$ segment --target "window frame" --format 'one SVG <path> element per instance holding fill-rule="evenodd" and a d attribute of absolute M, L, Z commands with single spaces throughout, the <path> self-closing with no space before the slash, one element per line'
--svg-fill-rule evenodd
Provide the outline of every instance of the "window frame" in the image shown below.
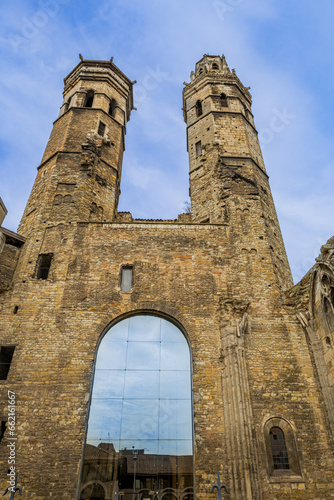
<path fill-rule="evenodd" d="M 203 154 L 202 145 L 201 141 L 197 141 L 195 144 L 196 157 L 198 157 L 202 155 Z"/>
<path fill-rule="evenodd" d="M 296 428 L 292 423 L 282 416 L 271 416 L 264 421 L 262 430 L 264 442 L 264 458 L 267 465 L 267 470 L 270 482 L 305 482 L 302 472 L 301 465 L 301 456 L 297 446 L 296 433 Z M 286 448 L 289 462 L 289 469 L 275 469 L 270 438 L 270 431 L 273 427 L 277 427 L 281 429 L 284 435 Z"/>
<path fill-rule="evenodd" d="M 130 265 L 122 265 L 120 271 L 120 291 L 123 293 L 130 293 L 132 292 L 134 279 L 133 266 L 133 265 L 128 264 Z M 130 286 L 128 290 L 124 289 L 123 285 L 125 285 L 125 271 L 129 271 L 131 270 Z M 124 276 L 124 280 L 123 278 Z"/>

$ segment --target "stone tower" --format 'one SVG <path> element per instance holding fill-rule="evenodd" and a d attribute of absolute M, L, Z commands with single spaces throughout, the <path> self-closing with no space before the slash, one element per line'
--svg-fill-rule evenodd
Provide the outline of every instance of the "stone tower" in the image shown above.
<path fill-rule="evenodd" d="M 64 98 L 58 119 L 54 123 L 50 138 L 46 147 L 29 200 L 19 227 L 19 233 L 27 236 L 32 228 L 36 229 L 39 224 L 54 221 L 60 222 L 79 221 L 98 221 L 113 220 L 117 211 L 126 127 L 133 105 L 132 82 L 113 64 L 112 60 L 105 62 L 82 60 L 64 80 Z"/>
<path fill-rule="evenodd" d="M 333 463 L 334 397 L 333 393 L 334 243 L 330 239 L 317 262 L 301 283 L 293 287 L 289 268 L 252 115 L 251 95 L 222 57 L 205 55 L 197 64 L 189 84 L 185 84 L 183 109 L 187 127 L 192 211 L 173 220 L 137 220 L 129 213 L 117 213 L 125 129 L 132 108 L 132 83 L 111 61 L 81 61 L 65 79 L 64 100 L 54 126 L 17 234 L 0 227 L 0 486 L 5 489 L 18 473 L 25 500 L 117 500 L 147 499 L 214 500 L 218 472 L 229 490 L 230 500 L 324 499 L 334 495 Z M 8 470 L 8 443 L 13 436 L 15 461 Z M 15 406 L 15 426 L 8 406 Z"/>
<path fill-rule="evenodd" d="M 224 57 L 205 55 L 196 65 L 195 72 L 191 72 L 191 82 L 185 85 L 183 93 L 183 110 L 187 128 L 187 142 L 189 157 L 189 167 L 192 220 L 199 223 L 227 224 L 229 228 L 229 238 L 237 253 L 253 258 L 258 253 L 259 245 L 267 255 L 265 266 L 268 272 L 273 274 L 272 285 L 282 290 L 293 285 L 285 250 L 257 135 L 251 108 L 252 101 L 249 89 L 244 86 L 237 76 L 235 70 L 230 71 Z"/>

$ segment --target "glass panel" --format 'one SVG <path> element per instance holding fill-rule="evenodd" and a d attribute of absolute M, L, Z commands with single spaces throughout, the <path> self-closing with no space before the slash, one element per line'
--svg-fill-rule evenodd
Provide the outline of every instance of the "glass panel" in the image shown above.
<path fill-rule="evenodd" d="M 121 439 L 131 440 L 132 439 L 158 439 L 158 413 L 159 409 L 158 400 L 143 400 L 124 400 L 121 428 Z"/>
<path fill-rule="evenodd" d="M 189 370 L 190 362 L 190 355 L 189 348 L 187 343 L 178 343 L 177 345 L 173 343 L 168 343 L 166 342 L 161 344 L 161 370 Z"/>
<path fill-rule="evenodd" d="M 92 395 L 92 399 L 100 399 L 123 398 L 124 390 L 124 386 L 125 370 L 96 370 L 94 378 L 94 383 Z"/>
<path fill-rule="evenodd" d="M 119 440 L 120 436 L 123 404 L 121 400 L 102 400 L 97 399 L 92 400 L 89 418 L 87 441 L 96 440 L 111 442 L 114 440 Z"/>
<path fill-rule="evenodd" d="M 101 342 L 100 347 L 100 349 L 103 344 L 106 344 L 110 342 L 114 342 L 125 341 L 128 339 L 128 335 L 129 323 L 130 319 L 128 318 L 114 325 L 104 337 Z"/>
<path fill-rule="evenodd" d="M 130 500 L 181 498 L 193 500 L 193 465 L 190 351 L 186 340 L 181 331 L 172 323 L 154 315 L 137 315 L 115 324 L 105 335 L 100 345 L 97 355 L 87 436 L 84 454 L 79 500 L 94 500 L 106 498 Z"/>
<path fill-rule="evenodd" d="M 145 315 L 135 316 L 130 318 L 129 336 L 129 340 L 136 341 L 160 341 L 161 337 L 160 330 L 161 332 L 161 319 L 155 316 Z"/>
<path fill-rule="evenodd" d="M 164 399 L 184 399 L 188 398 L 191 393 L 191 384 L 190 375 L 189 371 L 160 371 L 160 397 Z"/>
<path fill-rule="evenodd" d="M 102 342 L 99 349 L 96 364 L 97 369 L 125 369 L 126 365 L 127 342 L 118 342 L 106 343 Z"/>
<path fill-rule="evenodd" d="M 160 342 L 128 342 L 127 369 L 140 370 L 159 370 L 160 358 Z"/>
<path fill-rule="evenodd" d="M 182 333 L 180 336 L 180 330 L 172 323 L 168 321 L 162 320 L 161 321 L 161 340 L 164 342 L 175 342 L 188 343 Z"/>
<path fill-rule="evenodd" d="M 142 399 L 143 394 L 150 399 L 158 399 L 160 390 L 159 385 L 159 373 L 155 374 L 156 373 L 152 374 L 152 371 L 136 370 L 127 370 L 125 376 L 124 397 L 127 398 Z"/>
<path fill-rule="evenodd" d="M 192 435 L 191 400 L 160 400 L 159 425 L 159 439 L 191 439 Z"/>

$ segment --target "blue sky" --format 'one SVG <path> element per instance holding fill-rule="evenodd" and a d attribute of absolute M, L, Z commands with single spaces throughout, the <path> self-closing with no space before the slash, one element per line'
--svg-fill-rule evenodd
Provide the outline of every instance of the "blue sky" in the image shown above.
<path fill-rule="evenodd" d="M 136 218 L 177 218 L 188 198 L 188 161 L 186 149 L 185 128 L 181 111 L 183 81 L 189 81 L 190 72 L 204 53 L 226 56 L 230 68 L 234 68 L 245 86 L 250 86 L 253 97 L 253 110 L 286 247 L 295 281 L 299 280 L 313 264 L 322 244 L 334 234 L 332 221 L 334 172 L 333 166 L 334 88 L 333 34 L 334 4 L 331 0 L 323 0 L 319 2 L 278 0 L 107 0 L 94 1 L 64 0 L 12 0 L 1 5 L 0 64 L 0 102 L 2 118 L 0 126 L 0 194 L 9 211 L 4 226 L 16 230 L 33 183 L 40 160 L 62 100 L 63 79 L 77 63 L 79 52 L 87 59 L 108 59 L 113 55 L 115 64 L 131 79 L 136 79 L 135 100 L 137 111 L 133 111 L 127 134 L 119 210 L 130 210 Z M 271 121 L 278 113 L 285 114 L 285 123 L 279 132 L 272 132 Z"/>

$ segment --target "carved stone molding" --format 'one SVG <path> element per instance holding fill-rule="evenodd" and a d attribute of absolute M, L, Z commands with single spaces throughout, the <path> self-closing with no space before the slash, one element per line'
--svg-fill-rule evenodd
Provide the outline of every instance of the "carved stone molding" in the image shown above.
<path fill-rule="evenodd" d="M 248 302 L 236 299 L 223 299 L 221 303 L 221 360 L 223 364 L 222 375 L 223 400 L 226 431 L 225 436 L 227 457 L 230 464 L 231 484 L 230 499 L 235 500 L 260 500 L 261 496 L 259 485 L 258 460 L 257 448 L 252 436 L 253 421 L 245 356 L 244 339 L 248 329 L 248 317 L 247 312 Z"/>

